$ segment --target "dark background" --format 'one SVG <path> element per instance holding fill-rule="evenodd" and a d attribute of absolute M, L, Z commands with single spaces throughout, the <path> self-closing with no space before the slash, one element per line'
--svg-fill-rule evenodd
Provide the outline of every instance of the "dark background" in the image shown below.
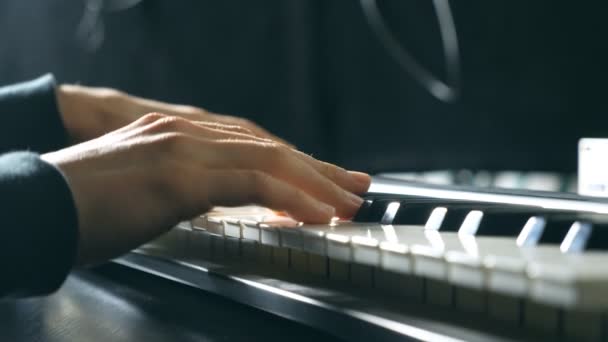
<path fill-rule="evenodd" d="M 577 139 L 584 136 L 608 136 L 606 81 L 608 74 L 608 5 L 603 2 L 547 1 L 451 1 L 462 54 L 463 96 L 454 104 L 441 103 L 416 84 L 388 55 L 367 25 L 357 0 L 174 0 L 145 0 L 131 10 L 104 14 L 105 42 L 96 52 L 87 51 L 76 39 L 76 29 L 83 11 L 83 0 L 49 0 L 41 1 L 1 0 L 0 5 L 0 83 L 16 82 L 52 71 L 60 81 L 115 87 L 141 96 L 196 105 L 215 111 L 245 116 L 298 145 L 304 151 L 345 166 L 370 171 L 451 168 L 575 171 Z M 384 0 L 379 2 L 390 24 L 406 47 L 427 67 L 443 77 L 443 62 L 437 23 L 430 0 Z"/>

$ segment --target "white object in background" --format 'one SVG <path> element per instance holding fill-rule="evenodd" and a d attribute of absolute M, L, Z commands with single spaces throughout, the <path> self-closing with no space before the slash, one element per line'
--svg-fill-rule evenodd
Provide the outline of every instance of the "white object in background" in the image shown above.
<path fill-rule="evenodd" d="M 602 197 L 608 197 L 608 139 L 590 138 L 583 138 L 579 140 L 578 153 L 578 193 L 582 195 Z"/>

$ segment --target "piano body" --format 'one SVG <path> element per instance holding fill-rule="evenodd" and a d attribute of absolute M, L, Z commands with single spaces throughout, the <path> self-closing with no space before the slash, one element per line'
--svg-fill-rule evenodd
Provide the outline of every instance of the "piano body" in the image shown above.
<path fill-rule="evenodd" d="M 113 262 L 219 295 L 324 331 L 347 340 L 494 341 L 527 340 L 558 340 L 599 341 L 608 339 L 606 312 L 608 308 L 608 201 L 570 194 L 535 191 L 502 190 L 427 184 L 376 177 L 363 205 L 352 221 L 335 221 L 327 225 L 300 224 L 260 207 L 228 208 L 214 211 L 179 225 L 158 239 Z"/>

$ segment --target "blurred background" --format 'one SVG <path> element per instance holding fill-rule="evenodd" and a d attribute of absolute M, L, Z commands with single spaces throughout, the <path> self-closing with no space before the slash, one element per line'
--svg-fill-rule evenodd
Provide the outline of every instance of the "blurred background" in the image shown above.
<path fill-rule="evenodd" d="M 297 145 L 303 151 L 347 167 L 373 172 L 441 170 L 489 170 L 548 171 L 569 174 L 576 172 L 577 141 L 581 137 L 608 137 L 608 104 L 606 95 L 608 70 L 608 3 L 600 2 L 580 4 L 570 1 L 537 1 L 531 2 L 454 0 L 450 2 L 460 47 L 462 81 L 460 98 L 450 104 L 439 100 L 418 84 L 387 52 L 366 21 L 358 0 L 183 0 L 173 1 L 151 0 L 49 0 L 41 1 L 1 0 L 0 5 L 0 84 L 16 82 L 52 71 L 60 81 L 114 87 L 141 96 L 172 102 L 192 104 L 217 112 L 247 117 Z M 380 8 L 397 39 L 422 65 L 444 80 L 446 74 L 439 27 L 432 3 L 427 0 L 379 0 Z M 83 22 L 87 15 L 95 17 L 92 26 Z"/>

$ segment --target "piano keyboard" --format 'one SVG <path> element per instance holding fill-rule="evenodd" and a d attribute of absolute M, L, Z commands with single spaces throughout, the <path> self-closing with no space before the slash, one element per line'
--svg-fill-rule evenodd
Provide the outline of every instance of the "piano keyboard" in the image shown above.
<path fill-rule="evenodd" d="M 302 224 L 259 207 L 225 208 L 183 223 L 158 239 L 121 258 L 117 262 L 226 296 L 348 339 L 360 339 L 363 335 L 378 340 L 400 340 L 405 337 L 415 340 L 494 340 L 551 339 L 597 341 L 608 340 L 608 202 L 571 195 L 517 191 L 484 191 L 375 178 L 364 203 L 352 221 L 334 221 L 327 225 Z"/>

